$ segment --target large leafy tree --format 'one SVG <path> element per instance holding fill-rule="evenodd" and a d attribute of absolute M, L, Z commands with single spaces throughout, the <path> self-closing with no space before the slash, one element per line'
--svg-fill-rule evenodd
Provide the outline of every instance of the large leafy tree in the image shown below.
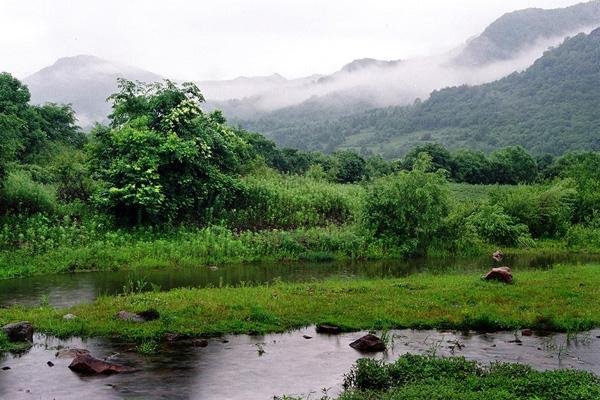
<path fill-rule="evenodd" d="M 94 174 L 105 184 L 98 197 L 100 204 L 113 211 L 119 219 L 129 223 L 158 222 L 176 222 L 184 218 L 197 219 L 206 218 L 210 213 L 211 209 L 230 198 L 236 189 L 235 175 L 248 155 L 246 143 L 228 126 L 219 112 L 208 114 L 201 111 L 200 106 L 204 99 L 198 88 L 192 83 L 176 84 L 170 81 L 150 84 L 119 80 L 119 91 L 109 98 L 113 103 L 110 128 L 100 127 L 95 130 L 91 153 Z"/>
<path fill-rule="evenodd" d="M 66 105 L 47 104 L 42 106 L 33 106 L 29 104 L 30 98 L 30 93 L 27 87 L 8 73 L 0 73 L 0 179 L 5 175 L 8 162 L 28 162 L 52 143 L 60 143 L 81 146 L 85 138 L 75 122 L 75 116 L 70 106 Z"/>

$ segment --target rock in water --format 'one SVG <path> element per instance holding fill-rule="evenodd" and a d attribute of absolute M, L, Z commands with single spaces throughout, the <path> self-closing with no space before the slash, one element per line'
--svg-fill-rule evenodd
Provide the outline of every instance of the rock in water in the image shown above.
<path fill-rule="evenodd" d="M 33 342 L 33 335 L 34 331 L 33 327 L 30 323 L 26 321 L 16 323 L 8 324 L 3 326 L 2 329 L 8 337 L 10 341 L 15 342 L 23 342 L 27 341 L 29 342 Z"/>
<path fill-rule="evenodd" d="M 80 349 L 74 348 L 72 349 L 63 349 L 56 352 L 55 355 L 56 358 L 74 358 L 80 355 L 90 355 L 89 351 L 85 349 Z"/>
<path fill-rule="evenodd" d="M 492 254 L 492 258 L 497 262 L 500 262 L 503 258 L 504 255 L 503 254 L 501 250 L 498 250 Z"/>
<path fill-rule="evenodd" d="M 107 375 L 117 373 L 130 372 L 134 371 L 131 368 L 120 364 L 111 363 L 95 358 L 88 354 L 78 354 L 68 367 L 72 371 L 84 374 L 102 374 Z"/>
<path fill-rule="evenodd" d="M 371 334 L 368 334 L 351 343 L 350 347 L 362 352 L 377 352 L 386 350 L 386 345 L 381 339 L 376 336 Z"/>
<path fill-rule="evenodd" d="M 482 277 L 485 280 L 493 280 L 500 281 L 506 283 L 512 283 L 513 279 L 512 272 L 509 267 L 500 267 L 498 268 L 494 268 L 490 270 L 487 274 Z"/>
<path fill-rule="evenodd" d="M 326 325 L 317 325 L 316 328 L 316 332 L 318 333 L 333 334 L 337 334 L 341 333 L 341 328 L 337 327 L 338 326 Z"/>

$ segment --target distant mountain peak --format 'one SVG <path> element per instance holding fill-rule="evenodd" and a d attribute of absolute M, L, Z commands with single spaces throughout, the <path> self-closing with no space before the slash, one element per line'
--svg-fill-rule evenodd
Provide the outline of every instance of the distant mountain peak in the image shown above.
<path fill-rule="evenodd" d="M 402 60 L 380 60 L 372 58 L 362 58 L 360 59 L 356 59 L 349 63 L 343 66 L 341 70 L 345 72 L 354 72 L 363 69 L 371 67 L 389 67 L 398 65 Z"/>
<path fill-rule="evenodd" d="M 600 25 L 600 0 L 594 0 L 589 2 L 578 4 L 564 8 L 553 9 L 531 8 L 506 13 L 491 24 L 478 36 L 468 41 L 464 49 L 455 59 L 455 63 L 470 66 L 478 66 L 493 62 L 502 61 L 513 57 L 520 52 L 534 45 L 541 40 L 565 36 L 587 28 L 594 27 Z"/>

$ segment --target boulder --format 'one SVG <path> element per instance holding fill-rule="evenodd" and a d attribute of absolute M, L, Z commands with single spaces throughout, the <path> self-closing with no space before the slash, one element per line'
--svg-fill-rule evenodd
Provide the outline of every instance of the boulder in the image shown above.
<path fill-rule="evenodd" d="M 342 332 L 341 328 L 340 328 L 336 326 L 323 324 L 324 325 L 317 325 L 316 328 L 316 333 L 333 334 L 338 334 Z"/>
<path fill-rule="evenodd" d="M 498 268 L 494 268 L 490 270 L 487 274 L 482 277 L 485 280 L 493 280 L 500 281 L 506 283 L 512 283 L 513 279 L 512 272 L 509 267 L 500 267 Z"/>
<path fill-rule="evenodd" d="M 56 358 L 74 358 L 81 355 L 90 355 L 89 351 L 85 349 L 80 349 L 74 348 L 72 349 L 62 349 L 56 352 L 55 355 Z"/>
<path fill-rule="evenodd" d="M 29 342 L 33 342 L 33 335 L 34 331 L 33 327 L 30 323 L 26 321 L 19 322 L 5 325 L 2 328 L 3 332 L 7 335 L 10 341 L 15 342 L 23 342 L 27 341 Z"/>
<path fill-rule="evenodd" d="M 120 364 L 111 363 L 95 358 L 89 354 L 81 354 L 76 356 L 68 367 L 70 369 L 75 372 L 85 374 L 101 374 L 108 375 L 116 373 L 130 372 L 134 371 L 131 368 Z"/>
<path fill-rule="evenodd" d="M 135 313 L 123 310 L 118 312 L 116 315 L 117 318 L 125 321 L 138 323 L 155 320 L 159 318 L 159 313 L 153 309 L 148 310 L 139 313 Z"/>
<path fill-rule="evenodd" d="M 381 339 L 376 336 L 371 334 L 368 334 L 353 342 L 349 346 L 361 352 L 377 352 L 386 350 L 386 345 Z"/>
<path fill-rule="evenodd" d="M 207 347 L 209 343 L 208 342 L 206 339 L 195 339 L 192 341 L 192 345 L 196 347 Z"/>

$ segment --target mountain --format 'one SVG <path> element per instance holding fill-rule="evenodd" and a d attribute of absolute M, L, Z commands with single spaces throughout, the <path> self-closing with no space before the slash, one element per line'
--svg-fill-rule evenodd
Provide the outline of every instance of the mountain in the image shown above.
<path fill-rule="evenodd" d="M 465 84 L 476 85 L 493 81 L 529 67 L 548 47 L 560 44 L 566 36 L 589 30 L 588 25 L 600 22 L 600 0 L 556 10 L 528 9 L 504 15 L 488 27 L 483 33 L 460 48 L 448 53 L 423 58 L 391 61 L 366 58 L 354 60 L 335 72 L 327 75 L 314 75 L 290 80 L 278 74 L 259 77 L 241 77 L 229 80 L 197 82 L 207 101 L 205 110 L 221 109 L 230 121 L 281 139 L 283 143 L 295 143 L 290 138 L 300 127 L 363 112 L 369 109 L 412 104 L 418 98 L 426 99 L 433 90 Z M 71 103 L 76 111 L 81 125 L 88 126 L 95 121 L 103 121 L 111 110 L 105 98 L 116 90 L 116 77 L 145 81 L 154 81 L 163 79 L 157 74 L 90 56 L 77 56 L 62 59 L 25 79 L 32 93 L 33 103 L 62 102 Z M 331 148 L 332 139 L 326 147 Z"/>
<path fill-rule="evenodd" d="M 536 8 L 522 10 L 509 13 L 504 15 L 487 27 L 483 33 L 470 41 L 454 60 L 457 64 L 473 66 L 510 59 L 516 54 L 523 51 L 537 41 L 558 36 L 565 36 L 575 31 L 600 25 L 600 0 L 597 0 L 559 9 L 552 9 L 548 10 Z"/>
<path fill-rule="evenodd" d="M 271 134 L 280 145 L 315 150 L 327 150 L 349 148 L 382 154 L 390 158 L 400 156 L 417 144 L 437 142 L 452 148 L 470 147 L 488 151 L 507 145 L 521 145 L 535 153 L 560 154 L 568 150 L 600 150 L 600 47 L 600 27 L 589 34 L 580 34 L 567 40 L 561 45 L 548 51 L 528 69 L 491 83 L 475 86 L 461 86 L 436 91 L 425 101 L 410 106 L 375 109 L 328 121 L 307 122 Z"/>
<path fill-rule="evenodd" d="M 104 121 L 110 112 L 110 106 L 106 101 L 107 97 L 116 91 L 117 85 L 117 78 L 124 78 L 148 82 L 163 80 L 161 76 L 138 68 L 107 61 L 91 55 L 80 55 L 72 57 L 61 58 L 52 65 L 43 69 L 24 79 L 30 90 L 33 104 L 50 102 L 71 104 L 76 112 L 80 125 L 86 127 L 97 121 Z"/>

